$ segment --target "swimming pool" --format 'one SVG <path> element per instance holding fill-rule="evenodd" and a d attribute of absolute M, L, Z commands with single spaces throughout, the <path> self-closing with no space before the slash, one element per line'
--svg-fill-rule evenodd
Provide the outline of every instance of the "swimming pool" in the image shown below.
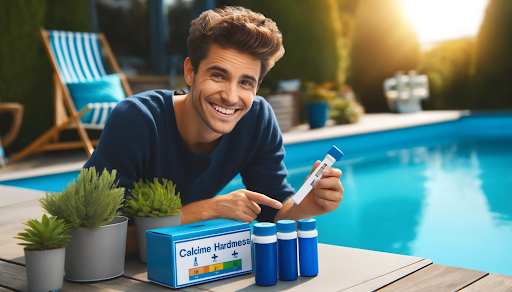
<path fill-rule="evenodd" d="M 482 116 L 477 115 L 462 118 L 456 121 L 404 129 L 289 145 L 285 146 L 287 154 L 285 162 L 289 171 L 289 181 L 297 190 L 310 171 L 314 161 L 323 159 L 327 150 L 334 144 L 345 153 L 344 159 L 334 165 L 343 171 L 342 181 L 345 191 L 343 202 L 335 212 L 318 217 L 319 241 L 323 243 L 424 257 L 436 263 L 503 274 L 512 275 L 512 176 L 512 115 Z M 39 183 L 45 183 L 45 190 L 60 191 L 78 172 L 58 175 L 62 183 L 52 184 L 48 178 L 36 178 L 0 183 L 41 189 Z M 244 187 L 238 176 L 221 193 L 225 193 Z"/>

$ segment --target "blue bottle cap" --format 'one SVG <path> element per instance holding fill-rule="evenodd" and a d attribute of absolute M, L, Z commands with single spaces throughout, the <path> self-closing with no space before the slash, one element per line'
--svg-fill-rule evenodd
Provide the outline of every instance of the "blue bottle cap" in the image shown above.
<path fill-rule="evenodd" d="M 305 219 L 299 219 L 298 222 L 298 229 L 302 231 L 306 231 L 315 230 L 316 228 L 316 220 L 312 218 L 309 218 Z"/>
<path fill-rule="evenodd" d="M 296 222 L 293 220 L 279 220 L 277 223 L 277 231 L 280 232 L 284 233 L 295 232 L 296 230 Z"/>
<path fill-rule="evenodd" d="M 254 224 L 253 228 L 253 232 L 255 236 L 267 236 L 276 235 L 276 224 L 272 223 L 265 222 L 261 223 L 258 223 Z"/>
<path fill-rule="evenodd" d="M 328 154 L 332 156 L 336 161 L 339 161 L 344 155 L 337 147 L 333 145 L 331 149 L 328 152 Z"/>

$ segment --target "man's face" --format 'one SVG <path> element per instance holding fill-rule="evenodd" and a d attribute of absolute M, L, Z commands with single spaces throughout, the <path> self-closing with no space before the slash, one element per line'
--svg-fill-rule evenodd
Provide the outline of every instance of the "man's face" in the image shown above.
<path fill-rule="evenodd" d="M 190 74 L 191 66 L 189 62 L 189 68 L 185 67 L 185 75 L 187 82 L 191 87 L 190 94 L 192 98 L 192 102 L 195 109 L 206 125 L 214 132 L 220 134 L 226 134 L 232 131 L 238 122 L 250 109 L 257 91 L 258 79 L 260 75 L 261 61 L 249 55 L 245 54 L 233 49 L 224 49 L 217 45 L 213 44 L 209 48 L 208 56 L 201 62 L 197 72 Z"/>

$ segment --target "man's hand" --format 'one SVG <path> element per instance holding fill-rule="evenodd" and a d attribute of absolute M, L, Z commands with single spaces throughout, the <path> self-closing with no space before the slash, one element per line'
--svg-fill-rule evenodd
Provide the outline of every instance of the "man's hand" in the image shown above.
<path fill-rule="evenodd" d="M 317 180 L 313 183 L 313 188 L 300 204 L 298 206 L 305 214 L 309 214 L 309 217 L 322 215 L 336 210 L 343 198 L 344 189 L 340 181 L 342 173 L 340 169 L 330 167 L 323 170 L 323 175 L 321 179 Z M 322 163 L 318 160 L 314 165 L 310 174 Z"/>
<path fill-rule="evenodd" d="M 221 218 L 230 219 L 243 222 L 253 222 L 261 211 L 259 204 L 266 205 L 279 210 L 282 206 L 281 202 L 278 201 L 259 193 L 254 192 L 247 190 L 241 189 L 225 195 L 217 196 L 213 198 L 189 204 L 182 207 L 182 217 L 181 224 L 186 224 L 201 221 Z"/>
<path fill-rule="evenodd" d="M 308 218 L 325 214 L 336 210 L 343 198 L 343 194 L 344 190 L 340 180 L 342 173 L 340 169 L 330 167 L 323 170 L 323 175 L 321 179 L 317 180 L 313 183 L 313 188 L 299 205 L 295 205 L 291 200 L 287 200 L 282 208 L 275 217 L 275 221 L 283 219 L 289 219 L 296 220 L 304 218 Z M 310 174 L 322 163 L 318 160 L 314 165 Z"/>

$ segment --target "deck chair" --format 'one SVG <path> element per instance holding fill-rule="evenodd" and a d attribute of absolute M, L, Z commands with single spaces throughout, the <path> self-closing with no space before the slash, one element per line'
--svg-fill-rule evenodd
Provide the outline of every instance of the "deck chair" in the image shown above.
<path fill-rule="evenodd" d="M 10 128 L 7 132 L 0 136 L 0 167 L 3 167 L 6 163 L 4 159 L 5 155 L 3 148 L 8 146 L 14 142 L 18 135 L 21 127 L 24 109 L 24 107 L 22 104 L 11 102 L 0 103 L 0 115 L 7 114 L 12 115 L 12 122 Z"/>
<path fill-rule="evenodd" d="M 95 33 L 60 31 L 48 31 L 41 29 L 40 31 L 45 48 L 54 70 L 53 78 L 54 88 L 54 125 L 23 150 L 11 157 L 11 161 L 18 161 L 33 153 L 56 150 L 84 148 L 90 158 L 99 140 L 91 141 L 85 129 L 103 129 L 108 115 L 116 104 L 115 102 L 100 102 L 90 103 L 82 108 L 76 108 L 68 87 L 74 84 L 99 80 L 108 76 L 102 59 L 107 60 L 113 72 L 118 74 L 125 97 L 131 96 L 132 92 L 126 77 L 120 69 L 105 36 L 101 33 Z M 64 142 L 59 142 L 60 131 L 74 128 L 78 131 L 80 141 Z M 80 119 L 86 114 L 92 117 L 89 123 L 84 122 Z"/>

